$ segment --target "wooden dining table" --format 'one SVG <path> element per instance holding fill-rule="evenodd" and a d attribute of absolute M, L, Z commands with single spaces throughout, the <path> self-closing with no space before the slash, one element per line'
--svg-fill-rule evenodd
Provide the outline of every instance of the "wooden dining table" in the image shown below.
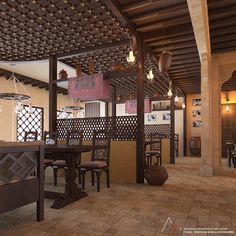
<path fill-rule="evenodd" d="M 65 174 L 65 189 L 64 193 L 55 192 L 51 191 L 45 191 L 45 198 L 51 199 L 55 200 L 54 201 L 51 208 L 59 209 L 71 203 L 87 196 L 87 193 L 81 190 L 77 185 L 75 181 L 77 175 L 76 170 L 76 166 L 77 160 L 81 153 L 93 151 L 91 150 L 96 149 L 104 148 L 103 146 L 83 145 L 73 145 L 57 144 L 55 145 L 44 145 L 45 157 L 48 158 L 58 160 L 65 160 L 67 167 Z"/>

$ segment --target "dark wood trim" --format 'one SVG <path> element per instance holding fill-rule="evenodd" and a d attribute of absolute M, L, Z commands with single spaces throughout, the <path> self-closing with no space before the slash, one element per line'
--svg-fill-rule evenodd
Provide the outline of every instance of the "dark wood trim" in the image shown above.
<path fill-rule="evenodd" d="M 115 118 L 116 116 L 116 99 L 117 93 L 116 92 L 116 88 L 117 87 L 113 86 L 113 92 L 112 107 L 112 117 Z"/>
<path fill-rule="evenodd" d="M 137 168 L 137 175 L 136 179 L 137 183 L 144 183 L 144 160 L 145 154 L 144 143 L 145 139 L 144 128 L 144 56 L 145 58 L 144 46 L 140 38 L 137 38 L 137 49 L 138 53 L 137 60 L 138 67 L 137 74 L 137 143 L 136 141 L 137 148 L 136 146 L 137 154 L 137 158 L 136 162 Z"/>
<path fill-rule="evenodd" d="M 184 156 L 187 156 L 187 101 L 186 96 L 185 94 L 184 101 L 185 105 L 185 109 L 183 111 L 183 126 L 184 142 Z"/>
<path fill-rule="evenodd" d="M 105 101 L 105 116 L 108 117 L 109 111 L 108 112 L 109 106 L 109 102 Z"/>
<path fill-rule="evenodd" d="M 173 94 L 170 100 L 170 108 L 171 120 L 170 137 L 170 162 L 171 164 L 175 164 L 175 107 L 174 96 Z M 175 91 L 175 89 L 173 85 L 172 87 L 172 91 Z"/>
<path fill-rule="evenodd" d="M 125 40 L 114 42 L 109 43 L 97 46 L 91 47 L 89 47 L 73 51 L 71 51 L 67 53 L 57 54 L 57 58 L 61 60 L 62 59 L 70 58 L 75 56 L 79 56 L 86 55 L 90 53 L 95 53 L 101 51 L 105 49 L 109 49 L 116 48 L 120 46 L 126 45 L 130 45 L 130 43 L 131 43 L 129 39 L 125 39 Z"/>
<path fill-rule="evenodd" d="M 52 82 L 56 80 L 57 80 L 57 59 L 55 55 L 51 55 L 49 59 L 49 132 L 53 132 L 56 131 L 57 110 L 57 84 Z"/>

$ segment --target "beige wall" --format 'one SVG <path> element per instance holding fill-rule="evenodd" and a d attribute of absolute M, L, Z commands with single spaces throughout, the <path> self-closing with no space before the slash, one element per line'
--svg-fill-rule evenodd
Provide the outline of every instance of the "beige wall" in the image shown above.
<path fill-rule="evenodd" d="M 11 141 L 15 141 L 16 139 L 16 116 L 15 112 L 11 112 L 14 110 L 13 109 L 14 102 L 10 101 L 0 100 L 0 104 L 2 107 L 2 112 L 0 112 L 0 140 Z M 43 107 L 44 109 L 44 130 L 48 130 L 48 108 L 49 92 L 44 89 L 40 89 L 36 87 L 32 87 L 31 85 L 24 85 L 32 97 L 31 102 L 33 106 Z M 0 77 L 0 93 L 3 92 L 13 92 L 14 88 L 13 81 L 6 80 L 4 77 Z M 58 94 L 58 109 L 62 106 L 71 104 L 71 103 L 68 99 L 68 97 L 64 95 Z M 23 92 L 21 91 L 19 90 L 19 92 Z M 14 137 L 12 140 L 12 136 Z"/>
<path fill-rule="evenodd" d="M 189 144 L 191 137 L 193 137 L 197 136 L 201 137 L 201 128 L 197 128 L 193 127 L 193 121 L 196 120 L 201 120 L 201 116 L 199 117 L 193 117 L 192 112 L 194 110 L 201 110 L 201 106 L 193 106 L 192 103 L 192 99 L 197 99 L 201 98 L 201 95 L 199 94 L 194 94 L 190 95 L 187 95 L 186 104 L 187 104 L 186 107 L 187 111 L 186 109 L 187 117 L 186 122 L 187 122 L 186 126 L 187 130 L 187 156 L 190 156 L 190 151 Z"/>

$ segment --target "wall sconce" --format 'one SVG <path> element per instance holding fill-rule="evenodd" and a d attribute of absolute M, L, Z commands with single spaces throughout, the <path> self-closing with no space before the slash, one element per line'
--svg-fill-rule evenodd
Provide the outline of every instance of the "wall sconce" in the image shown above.
<path fill-rule="evenodd" d="M 132 65 L 133 64 L 135 63 L 135 59 L 134 52 L 135 51 L 131 50 L 130 49 L 129 54 L 127 57 L 127 62 Z"/>
<path fill-rule="evenodd" d="M 147 79 L 151 82 L 153 82 L 154 76 L 152 69 L 150 69 L 148 74 L 147 75 Z"/>
<path fill-rule="evenodd" d="M 225 111 L 228 112 L 230 111 L 230 107 L 229 104 L 226 104 Z"/>
<path fill-rule="evenodd" d="M 230 101 L 228 94 L 228 92 L 225 93 L 226 104 L 225 111 L 228 112 L 230 111 L 229 101 Z"/>

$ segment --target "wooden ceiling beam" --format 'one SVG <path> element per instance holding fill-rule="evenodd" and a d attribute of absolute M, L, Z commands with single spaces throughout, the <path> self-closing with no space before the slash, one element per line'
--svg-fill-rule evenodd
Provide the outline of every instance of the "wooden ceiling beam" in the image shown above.
<path fill-rule="evenodd" d="M 174 51 L 178 49 L 182 49 L 181 50 L 183 49 L 192 48 L 196 47 L 196 43 L 195 42 L 192 42 L 188 43 L 181 43 L 177 45 L 178 44 L 170 45 L 165 47 L 161 47 L 153 48 L 153 51 L 156 52 L 162 52 L 164 50 L 168 50 L 172 51 L 172 50 Z"/>
<path fill-rule="evenodd" d="M 142 33 L 142 38 L 145 43 L 153 41 L 168 39 L 173 39 L 180 36 L 189 35 L 193 35 L 192 27 L 191 23 L 184 23 L 178 27 L 172 26 L 174 27 L 169 27 L 165 28 L 165 32 L 162 28 L 158 30 L 147 32 Z M 181 28 L 181 31 L 178 29 Z"/>
<path fill-rule="evenodd" d="M 157 19 L 177 17 L 181 15 L 187 15 L 188 13 L 188 9 L 187 9 L 185 4 L 183 3 L 179 3 L 169 8 L 162 9 L 156 10 L 155 8 L 152 12 L 148 12 L 144 14 L 136 16 L 131 18 L 131 22 L 137 23 L 138 24 L 143 22 L 144 21 L 149 21 Z"/>
<path fill-rule="evenodd" d="M 189 21 L 190 19 L 188 15 L 187 15 L 183 17 L 179 17 L 178 19 L 171 19 L 155 22 L 147 24 L 137 27 L 137 31 L 140 32 L 146 32 L 155 30 L 160 29 L 166 27 L 175 26 L 183 24 Z"/>
<path fill-rule="evenodd" d="M 153 3 L 153 1 L 147 0 L 143 1 L 139 1 L 135 3 L 130 4 L 122 7 L 121 10 L 122 12 L 126 12 L 142 9 L 144 7 L 151 6 Z"/>
<path fill-rule="evenodd" d="M 185 42 L 193 41 L 194 39 L 194 35 L 192 34 L 188 34 L 190 35 L 180 36 L 173 39 L 167 39 L 163 38 L 163 40 L 153 41 L 146 44 L 149 46 L 164 46 L 176 44 L 180 43 Z"/>
<path fill-rule="evenodd" d="M 125 40 L 109 43 L 101 45 L 82 49 L 68 52 L 68 53 L 57 54 L 58 61 L 59 60 L 60 60 L 73 57 L 86 55 L 90 53 L 94 53 L 107 49 L 111 49 L 119 47 L 119 46 L 130 45 L 131 43 L 130 39 L 125 39 Z"/>

